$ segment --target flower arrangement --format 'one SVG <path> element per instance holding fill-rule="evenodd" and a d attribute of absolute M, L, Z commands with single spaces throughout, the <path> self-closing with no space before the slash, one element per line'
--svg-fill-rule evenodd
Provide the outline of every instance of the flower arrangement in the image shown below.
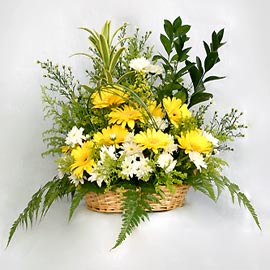
<path fill-rule="evenodd" d="M 186 185 L 202 192 L 216 202 L 224 187 L 229 189 L 233 202 L 235 198 L 248 209 L 260 229 L 260 224 L 254 209 L 247 197 L 240 191 L 239 187 L 222 174 L 222 169 L 228 164 L 220 157 L 219 152 L 233 150 L 228 144 L 238 137 L 243 137 L 243 130 L 247 127 L 240 122 L 241 114 L 235 109 L 220 117 L 216 111 L 211 117 L 207 116 L 213 95 L 206 91 L 206 85 L 211 81 L 219 80 L 225 78 L 208 74 L 219 61 L 219 49 L 224 45 L 223 38 L 224 30 L 213 31 L 210 44 L 204 41 L 205 59 L 196 57 L 196 61 L 190 61 L 188 53 L 191 48 L 186 46 L 190 26 L 183 24 L 180 16 L 172 22 L 164 20 L 165 33 L 160 35 L 160 40 L 166 54 L 153 55 L 153 47 L 147 45 L 151 31 L 141 35 L 138 28 L 132 35 L 127 35 L 128 25 L 124 24 L 112 33 L 109 20 L 105 23 L 100 33 L 94 30 L 83 28 L 88 34 L 90 44 L 89 53 L 77 53 L 91 59 L 93 68 L 86 70 L 87 85 L 76 81 L 70 67 L 54 65 L 51 61 L 38 62 L 45 72 L 45 76 L 51 83 L 42 87 L 45 117 L 52 119 L 52 127 L 43 133 L 48 149 L 44 154 L 57 155 L 58 174 L 37 191 L 11 228 L 8 243 L 9 244 L 18 226 L 31 224 L 34 219 L 45 215 L 54 201 L 65 196 L 71 197 L 70 219 L 83 198 L 90 192 L 100 194 L 120 190 L 122 218 L 122 227 L 114 248 L 121 244 L 139 223 L 149 217 L 148 212 L 152 210 L 151 203 L 159 204 L 164 195 L 163 186 L 173 194 L 177 186 Z"/>

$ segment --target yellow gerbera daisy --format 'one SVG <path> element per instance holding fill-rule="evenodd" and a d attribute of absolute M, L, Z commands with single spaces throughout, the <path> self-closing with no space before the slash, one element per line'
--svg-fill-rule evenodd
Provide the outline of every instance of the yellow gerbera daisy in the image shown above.
<path fill-rule="evenodd" d="M 134 128 L 136 119 L 137 120 L 142 120 L 142 116 L 141 113 L 130 106 L 126 105 L 125 104 L 123 109 L 119 108 L 112 109 L 112 112 L 108 115 L 112 118 L 109 120 L 109 124 L 114 124 L 112 123 L 120 124 L 124 129 L 127 124 L 132 130 Z"/>
<path fill-rule="evenodd" d="M 179 122 L 185 118 L 191 117 L 191 113 L 188 109 L 186 104 L 182 104 L 182 100 L 174 97 L 172 99 L 169 97 L 163 99 L 163 105 L 170 120 L 172 124 L 176 127 L 180 126 L 179 125 Z"/>
<path fill-rule="evenodd" d="M 93 93 L 91 98 L 94 105 L 94 108 L 104 108 L 108 107 L 112 105 L 118 105 L 124 103 L 127 97 L 127 96 L 120 87 L 114 86 L 103 87 L 100 91 L 95 91 L 97 92 Z"/>
<path fill-rule="evenodd" d="M 157 131 L 153 129 L 147 129 L 146 132 L 142 132 L 142 131 L 138 134 L 134 136 L 134 142 L 138 144 L 139 144 L 142 149 L 149 149 L 153 150 L 154 153 L 158 153 L 158 149 L 166 149 L 169 144 L 171 143 L 171 139 L 169 135 L 165 133 L 164 133 L 160 130 Z"/>
<path fill-rule="evenodd" d="M 211 152 L 212 150 L 213 145 L 212 144 L 207 138 L 202 135 L 202 130 L 196 129 L 198 130 L 192 130 L 186 133 L 181 135 L 181 137 L 177 137 L 180 147 L 180 148 L 185 149 L 185 153 L 190 153 L 188 152 L 193 151 L 206 154 Z"/>
<path fill-rule="evenodd" d="M 104 128 L 103 128 L 101 132 L 96 133 L 93 138 L 94 142 L 98 144 L 99 145 L 111 145 L 118 144 L 124 142 L 124 140 L 128 133 L 128 130 L 118 125 L 113 125 L 115 126 Z"/>
<path fill-rule="evenodd" d="M 162 110 L 161 104 L 158 104 L 157 106 L 156 101 L 149 101 L 148 104 L 148 108 L 152 115 L 156 118 L 160 117 L 162 119 L 164 116 L 164 114 Z"/>
<path fill-rule="evenodd" d="M 87 173 L 91 173 L 92 169 L 95 164 L 95 162 L 92 158 L 92 150 L 94 145 L 93 142 L 87 141 L 89 142 L 85 142 L 82 146 L 78 146 L 70 152 L 74 160 L 74 163 L 70 166 L 73 175 L 80 179 L 83 178 L 83 172 L 86 171 Z"/>

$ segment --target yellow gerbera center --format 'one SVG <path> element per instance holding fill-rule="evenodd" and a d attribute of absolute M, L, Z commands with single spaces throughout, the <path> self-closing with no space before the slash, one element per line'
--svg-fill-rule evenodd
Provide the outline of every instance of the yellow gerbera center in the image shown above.
<path fill-rule="evenodd" d="M 78 146 L 74 149 L 72 150 L 71 155 L 74 159 L 74 163 L 70 167 L 72 172 L 77 178 L 82 179 L 83 177 L 83 173 L 85 170 L 88 174 L 89 173 L 91 172 L 94 165 L 95 165 L 95 161 L 92 158 L 92 150 L 94 145 L 93 142 L 87 141 L 89 142 L 85 142 L 82 146 Z"/>
<path fill-rule="evenodd" d="M 170 120 L 172 124 L 176 127 L 180 126 L 179 125 L 179 122 L 186 118 L 187 118 L 191 117 L 192 113 L 188 110 L 187 105 L 188 104 L 182 104 L 182 100 L 174 97 L 172 99 L 169 97 L 163 99 L 163 105 Z"/>
<path fill-rule="evenodd" d="M 114 105 L 118 105 L 124 103 L 127 97 L 127 96 L 120 87 L 119 87 L 113 86 L 115 87 L 105 87 L 100 90 L 101 91 L 96 91 L 96 92 L 92 94 L 92 102 L 94 106 L 94 108 L 105 108 Z"/>
<path fill-rule="evenodd" d="M 113 125 L 115 126 L 104 128 L 103 128 L 101 132 L 96 133 L 93 138 L 94 142 L 98 144 L 99 145 L 111 145 L 118 144 L 124 142 L 124 140 L 128 133 L 128 130 L 118 125 Z"/>
<path fill-rule="evenodd" d="M 134 140 L 135 143 L 139 144 L 142 149 L 151 149 L 154 153 L 158 153 L 158 149 L 166 149 L 169 144 L 171 143 L 171 139 L 168 134 L 164 133 L 163 132 L 159 130 L 157 131 L 153 129 L 147 129 L 146 133 L 141 131 L 139 134 L 135 135 Z"/>
<path fill-rule="evenodd" d="M 108 116 L 112 118 L 109 120 L 109 124 L 115 123 L 120 125 L 120 123 L 123 128 L 127 125 L 132 129 L 134 128 L 136 119 L 137 120 L 142 120 L 142 116 L 140 112 L 131 107 L 132 106 L 125 105 L 123 109 L 118 108 L 112 109 L 112 112 Z"/>
<path fill-rule="evenodd" d="M 180 148 L 185 149 L 185 153 L 190 153 L 188 152 L 193 151 L 206 154 L 211 152 L 212 150 L 213 145 L 212 144 L 207 138 L 202 135 L 202 131 L 200 130 L 193 130 L 183 134 L 177 138 L 180 146 Z"/>

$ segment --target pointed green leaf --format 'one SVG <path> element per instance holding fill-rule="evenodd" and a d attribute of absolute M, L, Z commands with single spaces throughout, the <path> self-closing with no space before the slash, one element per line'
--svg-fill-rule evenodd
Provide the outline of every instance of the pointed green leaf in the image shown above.
<path fill-rule="evenodd" d="M 173 39 L 173 26 L 170 21 L 166 20 L 164 20 L 164 29 L 168 37 L 172 42 Z"/>
<path fill-rule="evenodd" d="M 160 40 L 164 47 L 168 55 L 170 55 L 170 54 L 172 51 L 172 46 L 171 42 L 165 35 L 161 34 L 160 36 Z"/>
<path fill-rule="evenodd" d="M 110 26 L 111 22 L 110 21 L 106 21 L 102 28 L 101 35 L 105 36 L 104 37 L 107 42 L 107 44 L 110 44 Z"/>
<path fill-rule="evenodd" d="M 204 81 L 204 83 L 211 81 L 216 80 L 224 79 L 225 77 L 224 76 L 220 77 L 216 76 L 211 76 L 207 77 Z"/>
<path fill-rule="evenodd" d="M 109 67 L 109 71 L 112 73 L 121 55 L 125 49 L 126 48 L 122 47 L 120 48 L 115 52 L 111 58 L 110 66 Z"/>
<path fill-rule="evenodd" d="M 206 54 L 207 56 L 210 52 L 210 48 L 208 44 L 204 41 L 203 42 L 203 43 Z"/>
<path fill-rule="evenodd" d="M 99 35 L 99 41 L 101 53 L 102 59 L 104 63 L 104 65 L 107 71 L 109 69 L 110 57 L 110 50 L 107 42 L 104 36 L 103 35 Z"/>
<path fill-rule="evenodd" d="M 194 93 L 191 97 L 189 104 L 189 108 L 195 105 L 196 104 L 206 101 L 213 97 L 214 96 L 210 93 L 202 92 L 196 92 L 198 93 Z"/>
<path fill-rule="evenodd" d="M 215 51 L 213 51 L 209 53 L 205 59 L 204 65 L 205 71 L 206 72 L 208 72 L 218 61 L 218 53 Z"/>
<path fill-rule="evenodd" d="M 222 41 L 224 33 L 224 29 L 221 29 L 217 34 L 219 41 L 220 43 Z"/>
<path fill-rule="evenodd" d="M 173 25 L 174 29 L 176 32 L 178 28 L 182 25 L 182 21 L 180 17 L 178 17 L 174 20 Z"/>
<path fill-rule="evenodd" d="M 204 73 L 201 60 L 199 57 L 196 57 L 196 61 L 197 65 L 198 68 L 202 75 Z"/>

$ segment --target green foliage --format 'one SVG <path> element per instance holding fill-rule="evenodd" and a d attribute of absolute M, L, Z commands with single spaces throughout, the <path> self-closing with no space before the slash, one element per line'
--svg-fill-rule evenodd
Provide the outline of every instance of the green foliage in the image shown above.
<path fill-rule="evenodd" d="M 144 220 L 149 218 L 147 211 L 152 211 L 149 202 L 153 202 L 158 203 L 158 199 L 153 195 L 154 189 L 147 187 L 136 188 L 136 186 L 130 186 L 123 194 L 124 198 L 123 199 L 122 208 L 123 212 L 122 217 L 122 226 L 117 240 L 112 250 L 118 246 L 126 239 L 127 235 L 130 235 L 133 231 L 140 223 L 142 221 L 146 221 Z"/>
<path fill-rule="evenodd" d="M 187 179 L 187 182 L 192 185 L 195 190 L 198 190 L 206 195 L 211 199 L 216 202 L 224 188 L 228 189 L 231 195 L 232 201 L 234 204 L 235 196 L 238 200 L 239 205 L 243 204 L 247 208 L 254 220 L 259 229 L 262 230 L 256 213 L 254 208 L 251 203 L 245 195 L 244 193 L 240 192 L 239 186 L 234 183 L 230 182 L 229 179 L 221 174 L 222 168 L 228 164 L 220 158 L 212 157 L 208 161 L 208 165 L 207 170 L 203 169 L 200 174 L 195 174 L 194 176 Z"/>
<path fill-rule="evenodd" d="M 72 129 L 72 127 L 77 125 L 85 127 L 90 130 L 94 129 L 89 117 L 90 113 L 88 109 L 89 98 L 85 89 L 80 86 L 79 82 L 75 80 L 70 67 L 54 65 L 48 60 L 45 62 L 38 62 L 43 70 L 45 71 L 44 77 L 49 79 L 51 83 L 42 87 L 42 96 L 44 112 L 44 119 L 52 119 L 52 127 L 43 133 L 43 139 L 46 144 L 48 149 L 43 155 L 61 153 L 61 148 L 64 144 L 64 139 L 68 131 Z"/>
<path fill-rule="evenodd" d="M 240 192 L 240 190 L 239 186 L 235 184 L 230 182 L 228 178 L 224 176 L 223 179 L 224 184 L 228 189 L 231 195 L 232 201 L 234 204 L 235 196 L 238 200 L 239 206 L 240 206 L 243 204 L 248 210 L 252 216 L 256 224 L 261 231 L 260 221 L 259 223 L 258 217 L 254 208 L 251 203 L 248 199 L 244 193 Z"/>
<path fill-rule="evenodd" d="M 79 205 L 81 201 L 87 193 L 92 192 L 98 193 L 102 193 L 105 191 L 104 188 L 97 187 L 97 186 L 95 183 L 87 182 L 83 185 L 79 185 L 76 189 L 76 191 L 72 197 L 71 206 L 70 205 L 69 216 L 69 221 L 70 221 L 75 211 Z"/>
<path fill-rule="evenodd" d="M 164 20 L 164 26 L 165 34 L 161 34 L 160 40 L 167 54 L 167 58 L 160 54 L 155 56 L 154 55 L 154 60 L 162 60 L 165 72 L 165 76 L 161 78 L 162 80 L 162 84 L 159 88 L 159 97 L 160 101 L 163 97 L 175 95 L 188 104 L 189 108 L 196 104 L 206 101 L 214 96 L 210 93 L 205 92 L 206 89 L 204 83 L 215 80 L 223 79 L 225 77 L 213 76 L 214 75 L 205 78 L 206 74 L 220 61 L 218 52 L 219 48 L 225 44 L 222 40 L 224 33 L 224 28 L 218 32 L 214 31 L 212 34 L 212 40 L 210 44 L 203 42 L 206 54 L 203 64 L 201 59 L 197 56 L 195 62 L 188 61 L 189 57 L 188 53 L 192 47 L 185 47 L 186 42 L 190 39 L 187 35 L 190 29 L 190 25 L 183 25 L 180 17 L 177 17 L 172 24 L 169 20 Z M 192 82 L 192 89 L 189 87 L 185 87 L 183 83 L 183 76 L 188 73 Z"/>
<path fill-rule="evenodd" d="M 96 52 L 94 54 L 78 53 L 86 56 L 95 61 L 96 64 L 99 64 L 103 76 L 99 77 L 104 81 L 105 84 L 109 84 L 113 83 L 113 72 L 118 61 L 125 48 L 123 46 L 117 49 L 117 43 L 115 46 L 113 43 L 114 38 L 121 29 L 125 28 L 127 24 L 124 24 L 120 27 L 110 36 L 111 33 L 110 28 L 110 21 L 106 21 L 102 29 L 101 33 L 92 30 L 87 28 L 80 28 L 90 33 L 88 38 L 94 49 L 92 52 Z M 124 40 L 120 40 L 119 44 L 120 42 Z"/>
<path fill-rule="evenodd" d="M 9 245 L 12 238 L 19 225 L 23 226 L 27 229 L 30 223 L 31 227 L 34 221 L 38 219 L 39 216 L 41 220 L 45 215 L 46 215 L 53 202 L 58 199 L 62 199 L 65 196 L 71 195 L 72 196 L 75 191 L 75 188 L 66 177 L 59 179 L 56 176 L 53 180 L 48 182 L 42 187 L 34 194 L 26 207 L 13 224 L 10 230 L 7 246 Z"/>
<path fill-rule="evenodd" d="M 227 165 L 225 161 L 220 158 L 214 157 L 209 157 L 208 161 L 207 162 L 207 169 L 202 169 L 200 173 L 197 173 L 187 179 L 187 182 L 194 187 L 195 190 L 198 190 L 206 195 L 214 201 L 216 202 L 224 187 L 224 182 L 223 184 L 221 172 L 223 167 Z"/>
<path fill-rule="evenodd" d="M 211 120 L 209 125 L 206 125 L 206 130 L 208 131 L 220 141 L 220 146 L 219 144 L 218 150 L 233 150 L 233 148 L 229 146 L 226 142 L 228 141 L 232 141 L 236 138 L 240 137 L 244 137 L 244 135 L 243 130 L 247 128 L 246 124 L 241 123 L 240 120 L 243 114 L 242 112 L 238 112 L 238 110 L 236 109 L 231 109 L 230 113 L 226 113 L 223 117 L 219 117 L 218 112 L 215 112 Z"/>

